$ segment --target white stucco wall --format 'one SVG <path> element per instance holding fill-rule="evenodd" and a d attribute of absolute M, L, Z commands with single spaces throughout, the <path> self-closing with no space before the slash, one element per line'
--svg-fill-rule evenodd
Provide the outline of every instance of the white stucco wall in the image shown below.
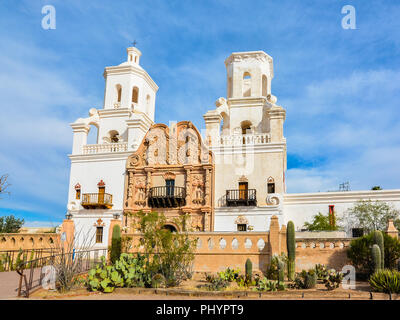
<path fill-rule="evenodd" d="M 305 222 L 311 222 L 312 217 L 320 212 L 326 215 L 329 211 L 329 205 L 334 205 L 337 217 L 342 217 L 347 210 L 355 205 L 358 200 L 376 200 L 388 202 L 390 204 L 395 208 L 400 210 L 400 189 L 396 189 L 394 190 L 381 190 L 371 191 L 373 190 L 359 191 L 327 192 L 313 193 L 285 194 L 284 199 L 283 214 L 284 212 L 284 222 L 287 223 L 290 219 L 295 223 L 296 230 L 300 230 L 304 225 Z"/>

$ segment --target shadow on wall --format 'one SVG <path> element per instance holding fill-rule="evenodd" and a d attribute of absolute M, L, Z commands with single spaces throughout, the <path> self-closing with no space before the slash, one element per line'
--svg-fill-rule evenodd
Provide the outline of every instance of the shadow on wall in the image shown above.
<path fill-rule="evenodd" d="M 347 257 L 347 252 L 348 248 L 344 248 L 341 250 L 336 250 L 331 253 L 327 260 L 326 264 L 328 269 L 332 268 L 336 270 L 337 271 L 341 271 L 344 266 L 350 264 L 350 262 Z"/>

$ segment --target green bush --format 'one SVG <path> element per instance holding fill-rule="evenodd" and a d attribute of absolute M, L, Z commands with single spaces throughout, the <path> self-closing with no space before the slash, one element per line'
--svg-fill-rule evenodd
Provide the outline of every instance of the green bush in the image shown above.
<path fill-rule="evenodd" d="M 325 279 L 328 275 L 328 270 L 325 265 L 321 264 L 317 264 L 316 266 L 315 264 L 315 270 L 317 275 L 317 279 L 320 280 L 321 280 Z"/>
<path fill-rule="evenodd" d="M 149 287 L 152 283 L 152 279 L 146 265 L 144 256 L 139 254 L 136 255 L 123 253 L 117 261 L 112 265 L 107 265 L 106 262 L 105 257 L 102 257 L 102 262 L 95 267 L 89 270 L 86 285 L 89 291 L 99 291 L 108 293 L 113 291 L 115 287 Z"/>
<path fill-rule="evenodd" d="M 266 278 L 264 278 L 259 280 L 255 289 L 255 290 L 260 291 L 270 291 L 274 292 L 275 291 L 282 291 L 286 289 L 286 288 L 285 284 L 274 280 L 269 280 Z"/>
<path fill-rule="evenodd" d="M 152 282 L 151 284 L 152 288 L 160 288 L 165 287 L 165 283 L 166 283 L 164 276 L 162 274 L 156 273 L 152 278 Z"/>
<path fill-rule="evenodd" d="M 220 277 L 209 274 L 206 274 L 205 278 L 208 283 L 207 285 L 206 283 L 206 289 L 212 291 L 218 291 L 226 288 L 229 284 L 229 282 Z"/>
<path fill-rule="evenodd" d="M 239 275 L 240 274 L 240 270 L 238 269 L 230 269 L 229 267 L 224 271 L 222 271 L 218 273 L 219 278 L 220 278 L 226 281 L 231 282 L 235 281 Z"/>
<path fill-rule="evenodd" d="M 279 280 L 279 274 L 280 270 L 279 267 L 279 263 L 280 261 L 284 263 L 284 265 L 287 265 L 288 258 L 287 257 L 283 252 L 280 256 L 276 255 L 272 256 L 271 261 L 265 273 L 265 277 L 266 275 L 267 279 L 274 280 Z"/>
<path fill-rule="evenodd" d="M 327 271 L 325 277 L 323 278 L 323 282 L 325 286 L 328 290 L 333 290 L 339 287 L 342 282 L 344 276 L 342 273 L 338 272 L 333 269 L 329 269 L 331 270 Z"/>
<path fill-rule="evenodd" d="M 380 270 L 371 275 L 369 282 L 372 289 L 377 292 L 392 293 L 400 293 L 400 272 L 395 270 L 390 270 L 384 269 L 386 270 Z"/>
<path fill-rule="evenodd" d="M 247 275 L 240 275 L 236 278 L 236 282 L 239 287 L 247 287 L 256 285 L 256 279 L 249 278 Z"/>
<path fill-rule="evenodd" d="M 352 264 L 356 269 L 358 276 L 362 275 L 366 278 L 374 272 L 373 263 L 371 253 L 371 249 L 374 242 L 374 233 L 369 234 L 351 241 L 349 249 L 347 251 L 347 255 Z M 384 240 L 384 261 L 385 268 L 390 269 L 397 269 L 397 261 L 400 257 L 400 241 L 390 236 L 385 233 L 382 233 Z"/>
<path fill-rule="evenodd" d="M 314 269 L 307 270 L 309 271 L 303 270 L 302 272 L 298 273 L 297 272 L 294 282 L 295 283 L 291 286 L 297 289 L 310 289 L 315 287 L 317 282 L 317 275 Z"/>

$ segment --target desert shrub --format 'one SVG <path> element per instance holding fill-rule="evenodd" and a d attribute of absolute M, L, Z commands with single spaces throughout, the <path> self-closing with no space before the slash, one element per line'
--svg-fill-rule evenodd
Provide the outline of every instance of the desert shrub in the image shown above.
<path fill-rule="evenodd" d="M 282 291 L 286 289 L 286 287 L 284 283 L 281 283 L 275 280 L 268 280 L 268 279 L 264 277 L 264 278 L 259 280 L 256 286 L 255 290 L 260 291 Z"/>
<path fill-rule="evenodd" d="M 152 288 L 160 288 L 165 287 L 165 279 L 163 275 L 158 273 L 158 274 L 153 275 L 151 284 Z"/>
<path fill-rule="evenodd" d="M 196 246 L 196 240 L 190 239 L 187 232 L 172 232 L 164 227 L 167 222 L 166 217 L 162 214 L 155 212 L 146 213 L 138 212 L 135 215 L 139 222 L 140 230 L 143 235 L 143 244 L 150 275 L 158 273 L 162 274 L 165 279 L 167 288 L 179 285 L 183 280 L 190 279 L 193 273 L 193 269 L 194 254 Z M 175 224 L 184 226 L 186 218 L 183 216 L 175 220 Z"/>
<path fill-rule="evenodd" d="M 99 291 L 108 293 L 113 291 L 115 287 L 149 287 L 152 283 L 152 279 L 146 267 L 145 256 L 138 254 L 136 255 L 123 253 L 117 261 L 112 265 L 107 265 L 105 257 L 102 257 L 102 262 L 95 267 L 89 270 L 86 285 L 89 291 Z"/>
<path fill-rule="evenodd" d="M 240 273 L 240 270 L 238 269 L 232 269 L 228 267 L 227 269 L 218 273 L 218 276 L 222 279 L 229 282 L 232 282 L 236 280 Z"/>
<path fill-rule="evenodd" d="M 344 275 L 341 273 L 333 269 L 331 269 L 327 271 L 325 277 L 323 278 L 323 282 L 325 286 L 328 290 L 333 290 L 339 287 L 342 282 L 343 278 Z"/>
<path fill-rule="evenodd" d="M 210 274 L 206 274 L 205 278 L 208 283 L 205 286 L 207 290 L 214 291 L 218 291 L 224 289 L 229 285 L 229 281 L 226 280 L 218 276 L 215 276 Z"/>
<path fill-rule="evenodd" d="M 317 279 L 317 275 L 314 269 L 311 269 L 307 271 L 306 270 L 302 270 L 302 272 L 296 274 L 294 281 L 294 283 L 290 286 L 297 289 L 310 289 L 315 287 L 316 285 Z"/>
<path fill-rule="evenodd" d="M 380 270 L 371 275 L 369 282 L 372 289 L 377 292 L 392 293 L 400 293 L 400 272 L 395 270 L 391 270 L 383 269 L 385 270 Z"/>
<path fill-rule="evenodd" d="M 285 264 L 286 267 L 288 259 L 287 256 L 283 253 L 280 255 L 274 255 L 271 259 L 271 261 L 265 273 L 265 277 L 266 275 L 267 279 L 274 280 L 278 280 L 279 278 L 279 260 L 280 262 Z"/>
<path fill-rule="evenodd" d="M 240 275 L 236 278 L 236 282 L 239 287 L 248 287 L 256 285 L 257 281 L 257 280 L 255 277 L 254 279 L 249 277 L 246 275 Z"/>
<path fill-rule="evenodd" d="M 374 273 L 374 264 L 372 259 L 371 250 L 374 243 L 374 233 L 369 234 L 364 236 L 357 239 L 352 240 L 349 248 L 347 251 L 347 255 L 352 264 L 357 270 L 357 275 L 360 276 L 367 277 L 373 273 Z M 390 269 L 397 269 L 397 261 L 400 257 L 400 241 L 390 236 L 383 232 L 384 244 L 384 262 L 385 268 Z"/>
<path fill-rule="evenodd" d="M 320 280 L 321 280 L 325 279 L 328 275 L 328 270 L 326 266 L 322 264 L 316 264 L 315 266 L 315 270 L 317 275 L 317 279 Z"/>

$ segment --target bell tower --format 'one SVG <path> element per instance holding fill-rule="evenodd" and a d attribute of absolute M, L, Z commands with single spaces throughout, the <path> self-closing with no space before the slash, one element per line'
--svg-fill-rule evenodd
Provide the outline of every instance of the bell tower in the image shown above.
<path fill-rule="evenodd" d="M 128 109 L 134 112 L 143 113 L 147 115 L 154 122 L 155 102 L 156 94 L 158 87 L 145 70 L 140 65 L 141 51 L 135 47 L 127 47 L 127 60 L 117 66 L 106 67 L 103 75 L 106 83 L 105 88 L 104 109 Z"/>
<path fill-rule="evenodd" d="M 227 99 L 237 99 L 259 97 L 267 97 L 271 92 L 271 82 L 274 75 L 273 72 L 273 59 L 269 55 L 262 51 L 255 51 L 253 52 L 241 52 L 233 53 L 225 60 L 225 64 L 227 71 Z"/>

